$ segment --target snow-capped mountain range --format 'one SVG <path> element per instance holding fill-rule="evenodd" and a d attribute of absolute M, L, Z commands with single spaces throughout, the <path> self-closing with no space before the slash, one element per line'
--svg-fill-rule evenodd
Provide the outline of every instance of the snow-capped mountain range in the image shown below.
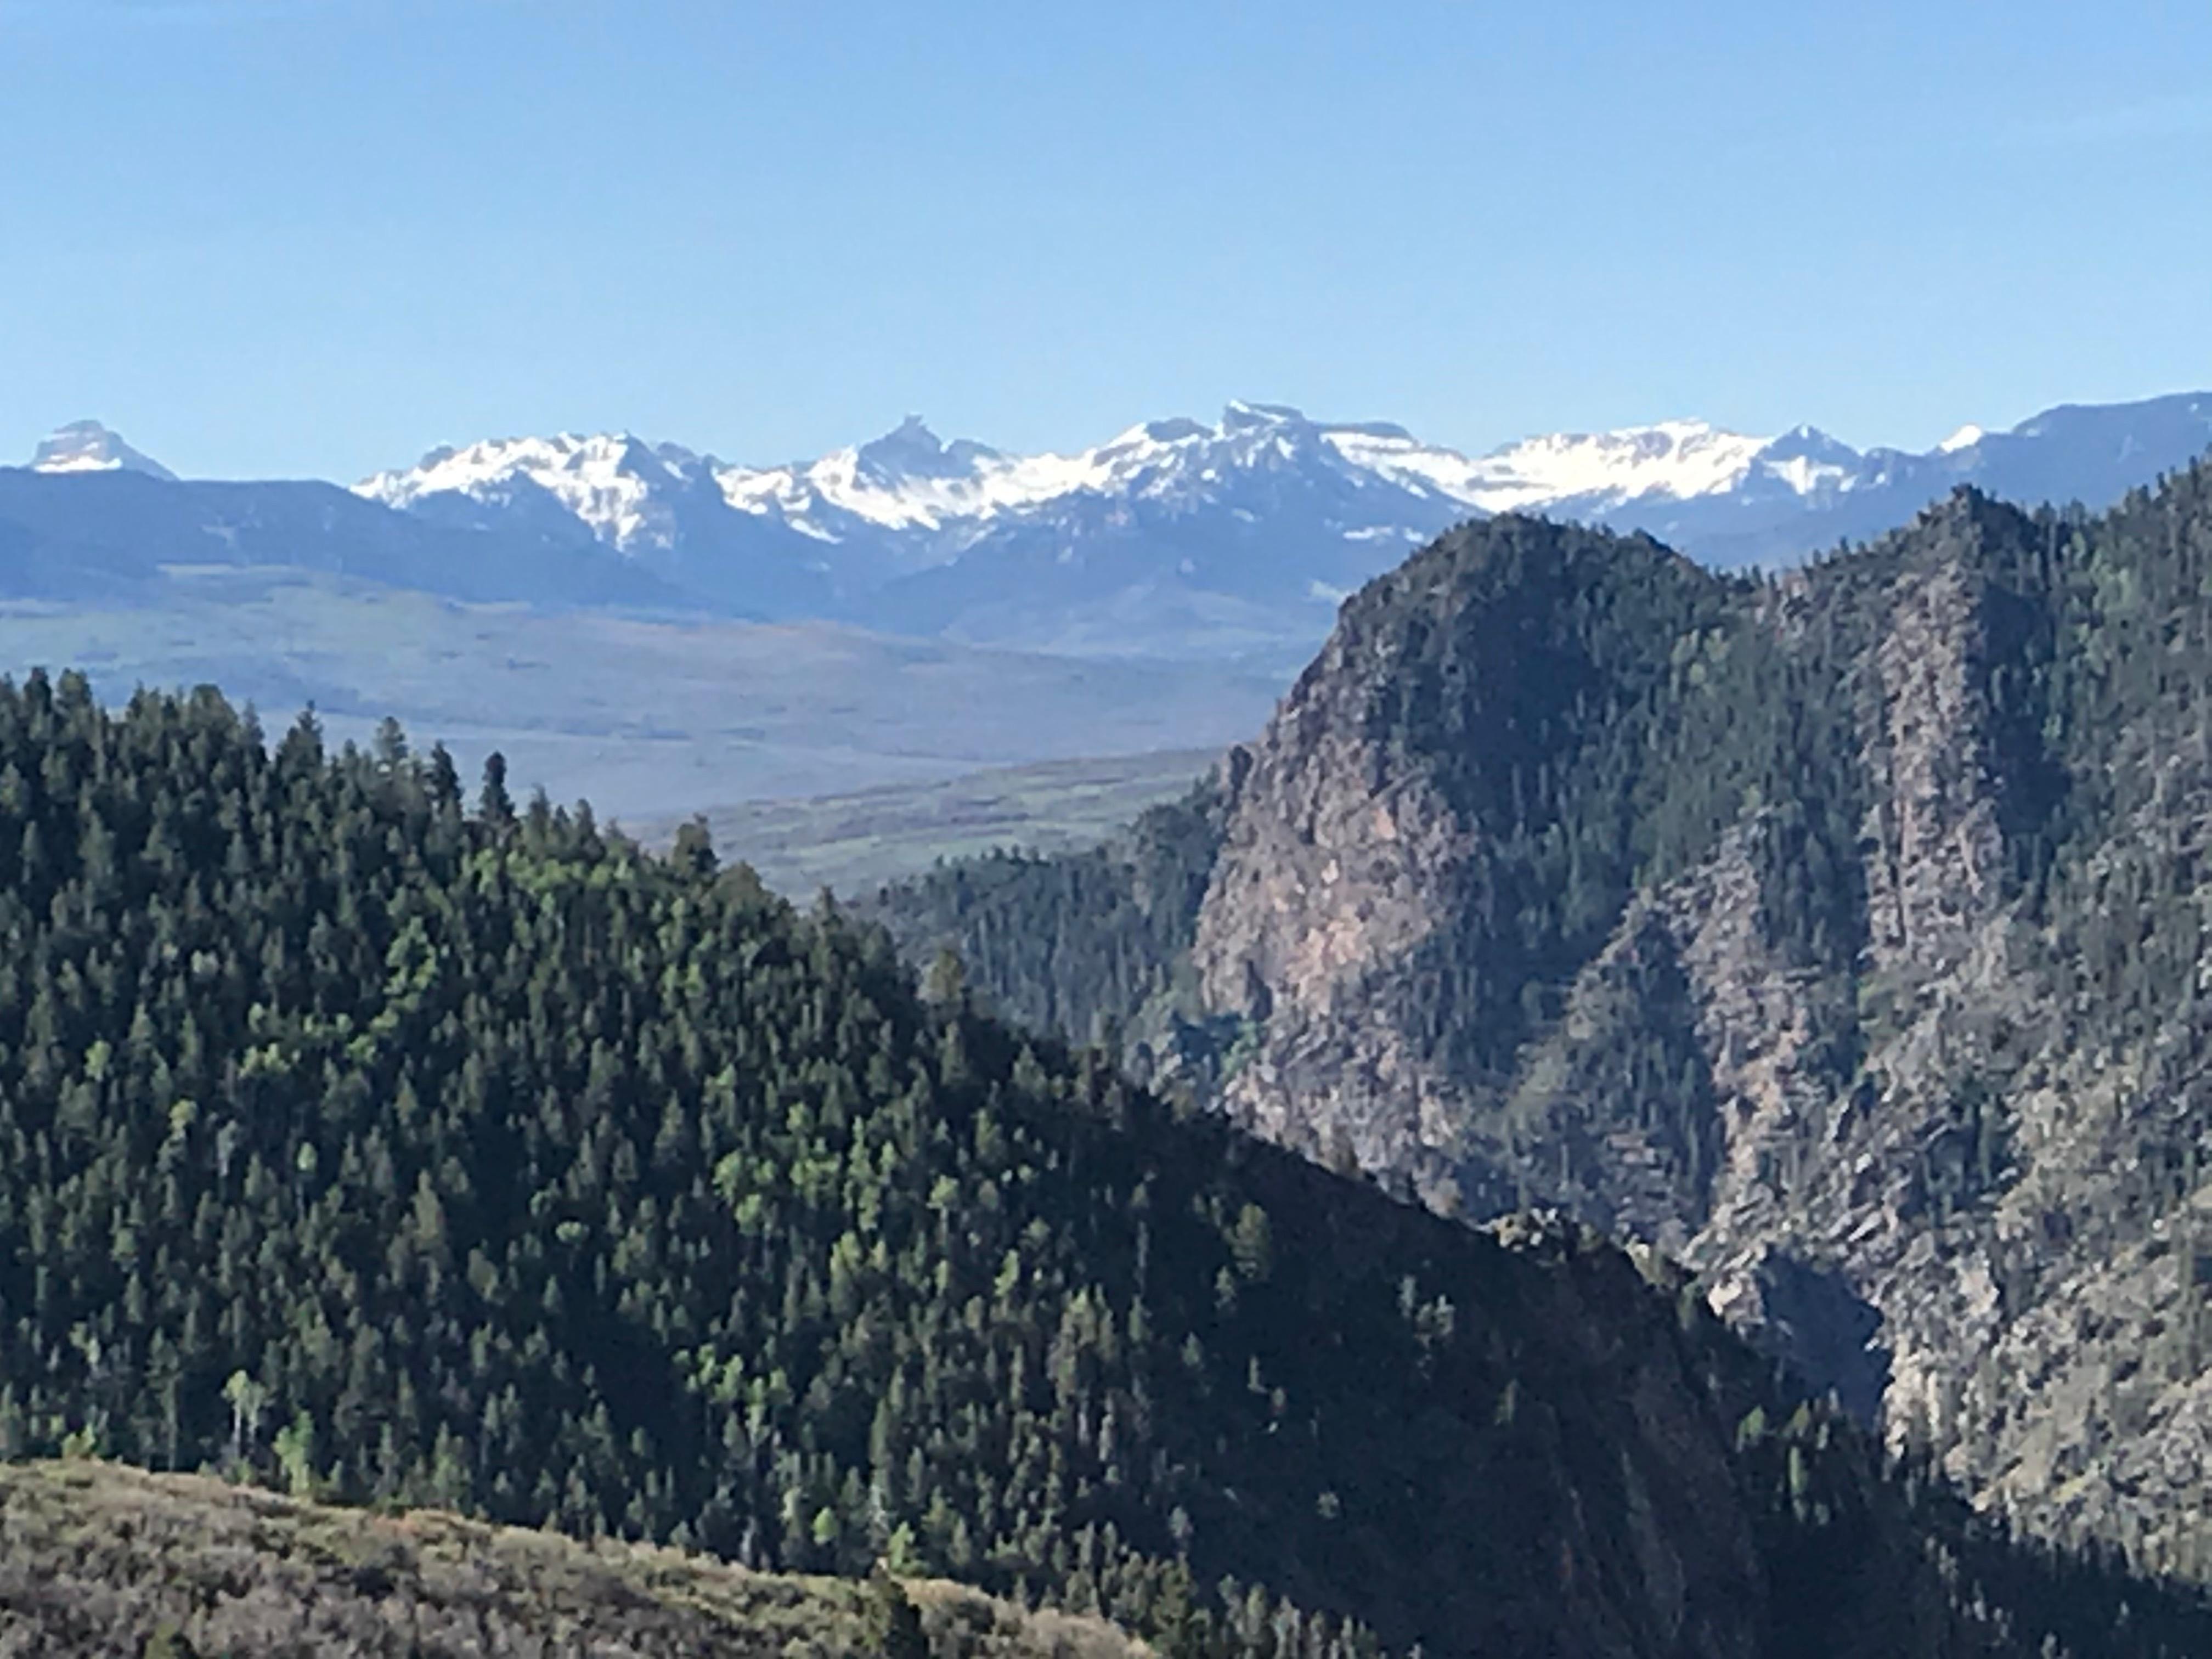
<path fill-rule="evenodd" d="M 454 562 L 453 580 L 520 600 L 838 620 L 975 642 L 1086 653 L 1260 654 L 1292 660 L 1327 631 L 1337 599 L 1454 522 L 1478 514 L 1524 511 L 1642 531 L 1717 565 L 1781 562 L 1890 528 L 1962 483 L 2016 499 L 2106 501 L 2212 447 L 2212 394 L 2185 394 L 2130 404 L 2057 407 L 2001 434 L 1968 426 L 1931 451 L 1856 450 L 1809 426 L 1762 438 L 1687 419 L 1599 434 L 1543 435 L 1472 458 L 1386 423 L 1325 423 L 1283 405 L 1233 402 L 1214 424 L 1182 417 L 1146 422 L 1074 454 L 1012 455 L 968 440 L 945 443 L 915 417 L 878 439 L 807 462 L 761 468 L 625 434 L 492 440 L 442 450 L 354 485 L 350 514 L 321 503 L 334 535 L 360 536 L 364 510 L 412 525 L 409 569 Z M 125 471 L 167 477 L 114 434 L 88 422 L 55 434 L 33 463 L 40 473 Z M 349 546 L 292 556 L 373 575 L 374 559 Z M 323 486 L 182 485 L 184 490 L 319 489 Z"/>
<path fill-rule="evenodd" d="M 2212 396 L 2187 395 L 2130 405 L 2057 408 L 2000 434 L 1969 427 L 1928 453 L 1855 449 L 1809 426 L 1762 438 L 1689 419 L 1594 434 L 1544 435 L 1472 458 L 1386 423 L 1324 423 L 1283 405 L 1232 402 L 1215 424 L 1184 418 L 1148 422 L 1074 454 L 1012 455 L 968 440 L 945 443 L 916 417 L 872 442 L 785 467 L 736 466 L 679 447 L 613 435 L 479 442 L 362 482 L 359 493 L 396 508 L 482 527 L 570 526 L 678 586 L 742 598 L 722 577 L 741 568 L 757 586 L 772 573 L 779 599 L 879 625 L 1044 648 L 1116 651 L 1304 647 L 1328 628 L 1334 600 L 1459 519 L 1505 511 L 1536 513 L 1641 530 L 1719 564 L 1780 561 L 1892 526 L 1962 482 L 2017 497 L 2106 501 L 2212 447 Z"/>
<path fill-rule="evenodd" d="M 916 416 L 876 441 L 805 463 L 769 468 L 727 465 L 673 444 L 648 444 L 627 434 L 489 441 L 434 452 L 415 467 L 378 474 L 356 486 L 358 493 L 401 509 L 454 511 L 453 496 L 514 514 L 555 505 L 607 544 L 629 554 L 673 548 L 684 535 L 685 501 L 710 487 L 727 510 L 787 528 L 830 548 L 866 544 L 894 568 L 939 564 L 1006 521 L 1064 513 L 1079 501 L 1146 501 L 1200 510 L 1263 476 L 1337 483 L 1361 500 L 1338 532 L 1352 541 L 1388 540 L 1395 529 L 1425 537 L 1435 520 L 1508 511 L 1568 513 L 1586 518 L 1719 496 L 1813 498 L 1851 489 L 1867 459 L 1808 428 L 1776 440 L 1744 436 L 1692 419 L 1601 434 L 1546 435 L 1475 458 L 1419 441 L 1399 425 L 1320 423 L 1286 406 L 1232 402 L 1214 426 L 1184 417 L 1143 423 L 1077 454 L 1010 455 L 969 440 L 945 443 Z"/>

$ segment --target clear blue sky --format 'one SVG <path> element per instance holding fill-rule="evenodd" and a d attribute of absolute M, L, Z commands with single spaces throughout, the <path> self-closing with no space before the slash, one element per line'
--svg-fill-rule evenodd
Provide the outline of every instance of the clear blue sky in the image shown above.
<path fill-rule="evenodd" d="M 923 411 L 939 429 L 1017 447 L 1078 446 L 1146 416 L 1214 413 L 1230 396 L 1286 401 L 1336 417 L 1392 417 L 1458 447 L 1694 413 L 1753 430 L 1813 420 L 1854 442 L 1931 443 L 1960 422 L 2008 422 L 2057 400 L 2111 400 L 2212 385 L 2212 4 L 1928 0 L 1914 4 L 1386 3 L 722 3 L 690 0 L 0 0 L 0 459 L 65 418 L 97 416 L 183 471 L 355 477 L 445 441 L 535 430 L 625 428 L 751 461 L 814 454 Z"/>

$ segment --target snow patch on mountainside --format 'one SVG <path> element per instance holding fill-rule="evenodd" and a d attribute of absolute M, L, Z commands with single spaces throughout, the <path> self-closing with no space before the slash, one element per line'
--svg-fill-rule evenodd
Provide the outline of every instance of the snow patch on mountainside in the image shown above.
<path fill-rule="evenodd" d="M 126 443 L 121 436 L 94 420 L 76 422 L 58 428 L 36 447 L 30 465 L 33 471 L 51 474 L 132 471 L 168 482 L 176 482 L 176 474 Z"/>
<path fill-rule="evenodd" d="M 1529 512 L 1587 517 L 1614 513 L 1635 505 L 1692 501 L 1747 490 L 1808 496 L 1850 487 L 1863 458 L 1814 428 L 1804 426 L 1776 438 L 1730 432 L 1702 420 L 1685 419 L 1594 434 L 1538 436 L 1472 459 L 1416 441 L 1393 428 L 1352 428 L 1333 430 L 1330 440 L 1354 463 L 1398 482 L 1426 486 L 1486 513 Z"/>
<path fill-rule="evenodd" d="M 1374 438 L 1354 428 L 1332 435 L 1332 441 L 1355 464 L 1401 480 L 1419 481 L 1486 512 L 1535 510 L 1560 501 L 1624 501 L 1653 495 L 1678 499 L 1715 493 L 1741 482 L 1766 441 L 1723 431 L 1699 420 L 1681 420 L 1595 434 L 1557 434 L 1534 438 L 1473 459 L 1401 437 Z"/>

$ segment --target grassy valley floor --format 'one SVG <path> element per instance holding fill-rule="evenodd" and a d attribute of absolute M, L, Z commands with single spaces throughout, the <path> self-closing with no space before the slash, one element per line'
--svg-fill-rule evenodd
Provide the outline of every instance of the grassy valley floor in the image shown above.
<path fill-rule="evenodd" d="M 702 814 L 724 860 L 749 862 L 771 889 L 803 900 L 825 884 L 844 897 L 865 896 L 883 884 L 925 872 L 936 864 L 1012 847 L 1049 854 L 1075 851 L 1101 843 L 1150 807 L 1184 796 L 1218 757 L 1212 749 L 1182 749 L 1116 757 L 1051 762 L 970 772 L 951 779 L 890 785 L 832 796 L 757 801 L 709 809 Z M 634 830 L 649 847 L 670 844 L 683 818 L 669 817 L 639 824 Z"/>

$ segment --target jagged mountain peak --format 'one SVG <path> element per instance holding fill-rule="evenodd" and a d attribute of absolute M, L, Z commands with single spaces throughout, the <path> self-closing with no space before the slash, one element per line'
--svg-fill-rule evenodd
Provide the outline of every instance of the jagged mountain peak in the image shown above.
<path fill-rule="evenodd" d="M 33 471 L 51 474 L 128 471 L 173 483 L 177 475 L 127 443 L 121 436 L 96 420 L 81 420 L 60 427 L 38 445 L 30 465 Z"/>
<path fill-rule="evenodd" d="M 1768 441 L 1762 452 L 1768 456 L 1813 456 L 1824 459 L 1857 459 L 1860 453 L 1821 428 L 1808 423 L 1802 423 Z"/>
<path fill-rule="evenodd" d="M 944 479 L 972 477 L 988 464 L 1002 459 L 997 451 L 971 440 L 959 439 L 946 442 L 917 414 L 908 414 L 896 428 L 853 451 L 853 471 L 891 488 L 909 478 Z"/>
<path fill-rule="evenodd" d="M 1191 948 L 1207 1017 L 1250 1018 L 1260 1033 L 1251 1062 L 1221 1085 L 1231 1115 L 1296 1144 L 1431 1180 L 1437 1162 L 1462 1159 L 1449 1202 L 1469 1212 L 1543 1196 L 1681 1255 L 1820 1382 L 1838 1388 L 1898 1443 L 1943 1444 L 1943 1468 L 2062 1536 L 2083 1524 L 2194 1542 L 2203 1472 L 2211 1457 L 2191 1274 L 2161 1260 L 2201 1206 L 2197 1146 L 2212 1114 L 2199 1074 L 2175 1066 L 2151 1089 L 2118 1089 L 2112 1132 L 2080 1103 L 2122 1052 L 2183 1052 L 2199 1029 L 2159 950 L 2192 963 L 2203 761 L 2168 723 L 2209 659 L 2176 619 L 2203 610 L 2187 537 L 2208 520 L 2209 466 L 2083 526 L 2072 546 L 2051 553 L 2022 507 L 1960 482 L 1881 546 L 1803 573 L 1778 608 L 1583 530 L 1503 519 L 1448 537 L 1347 605 L 1337 635 L 1237 766 Z M 1559 846 L 1620 833 L 1619 805 L 1646 787 L 1702 826 L 1613 890 L 1614 925 L 1534 942 L 1526 918 L 1498 929 L 1483 907 Z M 2179 1306 L 2192 1322 L 2142 1363 L 2154 1380 L 2122 1412 L 2051 1381 L 2048 1402 L 2024 1403 L 2005 1378 L 2084 1375 L 2171 1329 Z M 2190 1148 L 2148 1199 L 2124 1210 L 2071 1180 L 2139 1133 Z M 1723 637 L 1692 694 L 1731 715 L 1637 726 L 1685 641 Z M 1750 762 L 1791 791 L 1788 804 L 1687 781 Z M 1547 800 L 1589 802 L 1546 819 L 1519 781 L 1540 765 L 1580 769 Z M 1540 1156 L 1582 1160 L 1569 1176 L 1513 1164 L 1534 1121 L 1545 1123 Z M 1591 870 L 1638 868 L 1595 854 L 1553 890 L 1588 895 Z M 2106 862 L 2140 883 L 2115 926 Z M 2012 1215 L 2034 1215 L 2039 1266 L 2024 1266 Z M 2112 610 L 2081 599 L 2087 571 L 2130 602 Z M 2082 955 L 2124 927 L 2124 970 Z M 1504 1121 L 1498 1164 L 1464 1150 Z M 1956 1180 L 1923 1160 L 1943 1144 L 1959 1148 Z M 1573 732 L 1586 709 L 1604 709 L 1605 741 Z M 2077 1478 L 2108 1457 L 2125 1479 Z M 1798 714 L 1771 718 L 1779 686 Z"/>

